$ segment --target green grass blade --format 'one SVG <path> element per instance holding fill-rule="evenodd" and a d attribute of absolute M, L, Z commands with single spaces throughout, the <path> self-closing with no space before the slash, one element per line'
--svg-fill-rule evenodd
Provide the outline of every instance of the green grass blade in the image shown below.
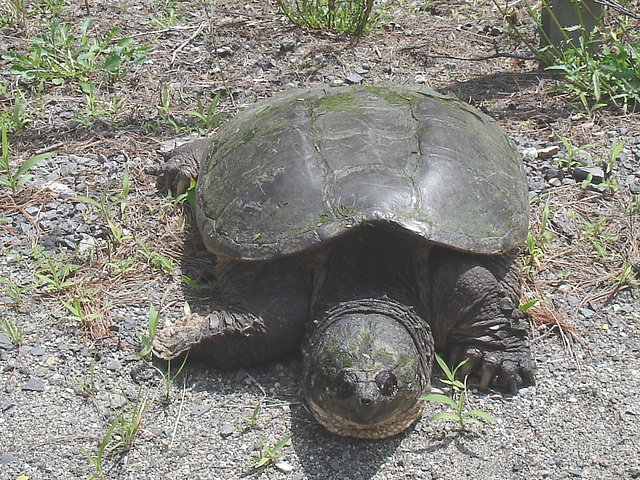
<path fill-rule="evenodd" d="M 431 417 L 431 420 L 452 420 L 457 422 L 460 420 L 459 419 L 458 415 L 451 412 L 440 412 Z"/>
<path fill-rule="evenodd" d="M 420 400 L 425 400 L 425 401 L 441 403 L 445 404 L 452 407 L 452 408 L 457 409 L 457 405 L 455 401 L 449 397 L 445 395 L 441 394 L 430 394 L 425 396 L 420 397 Z"/>
<path fill-rule="evenodd" d="M 466 418 L 470 416 L 475 416 L 480 418 L 488 422 L 489 423 L 495 423 L 495 420 L 487 413 L 479 410 L 473 409 L 465 413 L 464 416 Z M 468 419 L 467 422 L 474 420 L 472 419 Z"/>

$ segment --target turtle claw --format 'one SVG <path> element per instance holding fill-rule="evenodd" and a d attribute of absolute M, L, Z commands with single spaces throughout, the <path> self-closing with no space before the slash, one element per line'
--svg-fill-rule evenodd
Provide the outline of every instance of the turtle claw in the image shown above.
<path fill-rule="evenodd" d="M 534 384 L 534 366 L 530 351 L 526 349 L 511 351 L 487 350 L 476 347 L 468 347 L 465 352 L 465 356 L 470 359 L 461 369 L 462 374 L 475 373 L 479 379 L 479 389 L 484 390 L 491 387 L 507 391 L 513 394 L 517 393 L 519 387 Z"/>

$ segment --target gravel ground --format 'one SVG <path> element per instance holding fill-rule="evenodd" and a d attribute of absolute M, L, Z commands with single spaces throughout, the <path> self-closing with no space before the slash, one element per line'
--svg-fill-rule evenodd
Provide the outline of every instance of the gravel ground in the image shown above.
<path fill-rule="evenodd" d="M 414 5 L 389 4 L 388 13 L 393 19 L 384 32 L 364 38 L 357 45 L 334 33 L 301 31 L 291 27 L 264 2 L 216 3 L 214 7 L 186 2 L 175 5 L 182 18 L 178 25 L 155 30 L 138 22 L 156 12 L 150 3 L 132 1 L 125 8 L 119 1 L 95 6 L 92 15 L 98 32 L 122 23 L 123 33 L 151 46 L 145 62 L 111 90 L 103 89 L 97 99 L 107 101 L 115 92 L 128 100 L 115 122 L 80 115 L 86 101 L 73 84 L 28 91 L 26 105 L 31 117 L 28 127 L 12 138 L 12 158 L 25 160 L 36 151 L 56 151 L 31 170 L 35 177 L 17 195 L 0 186 L 1 301 L 3 320 L 25 331 L 19 346 L 0 332 L 0 480 L 87 478 L 98 471 L 88 457 L 98 458 L 102 440 L 110 440 L 100 461 L 104 479 L 400 479 L 615 479 L 640 478 L 640 293 L 636 287 L 617 289 L 615 277 L 640 265 L 637 200 L 640 189 L 640 136 L 638 116 L 603 111 L 588 119 L 562 97 L 548 94 L 554 80 L 536 71 L 534 62 L 507 56 L 472 62 L 460 59 L 496 53 L 525 54 L 507 35 L 490 2 L 475 5 L 434 3 L 424 12 Z M 313 83 L 379 82 L 424 83 L 477 105 L 502 123 L 523 153 L 531 190 L 533 234 L 542 242 L 541 216 L 545 205 L 549 210 L 548 241 L 528 279 L 526 297 L 544 299 L 532 313 L 533 350 L 537 365 L 536 387 L 522 388 L 516 396 L 470 390 L 469 405 L 489 413 L 496 421 L 461 432 L 452 424 L 428 419 L 442 408 L 429 404 L 421 421 L 400 436 L 380 441 L 361 441 L 328 435 L 302 404 L 298 358 L 229 373 L 191 363 L 167 384 L 165 366 L 138 358 L 151 304 L 160 310 L 160 324 L 179 318 L 187 303 L 192 310 L 206 310 L 216 293 L 192 289 L 182 279 L 183 274 L 202 286 L 211 280 L 212 259 L 205 254 L 188 208 L 172 205 L 153 185 L 161 154 L 189 130 L 184 112 L 195 108 L 195 93 L 208 98 L 221 91 L 220 111 L 226 115 L 278 90 Z M 584 168 L 599 168 L 615 137 L 625 142 L 607 180 L 618 185 L 616 192 L 584 186 L 562 167 L 567 154 L 555 132 L 577 146 L 594 143 L 575 157 Z M 271 446 L 292 433 L 292 440 L 279 451 L 283 456 L 265 467 L 253 468 L 262 440 Z M 155 109 L 166 84 L 180 132 L 162 124 Z M 28 50 L 30 36 L 4 35 L 7 50 Z M 16 86 L 5 61 L 1 65 L 3 86 Z M 66 9 L 65 21 L 75 21 L 83 15 L 79 5 Z M 130 443 L 122 427 L 107 435 L 113 423 L 136 431 Z M 107 206 L 111 227 L 100 209 L 81 196 Z M 258 403 L 262 406 L 254 426 L 248 421 Z M 123 195 L 125 171 L 131 185 Z M 18 293 L 10 287 L 36 285 Z M 75 316 L 63 302 L 79 309 Z"/>

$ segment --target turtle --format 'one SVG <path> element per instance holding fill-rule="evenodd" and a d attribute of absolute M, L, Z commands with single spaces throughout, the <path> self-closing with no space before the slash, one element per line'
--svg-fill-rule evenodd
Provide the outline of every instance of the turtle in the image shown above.
<path fill-rule="evenodd" d="M 522 163 L 514 144 L 496 122 L 473 107 L 424 87 L 388 83 L 365 86 L 292 88 L 256 103 L 223 124 L 211 139 L 202 139 L 173 149 L 158 178 L 159 184 L 180 194 L 196 176 L 194 210 L 205 247 L 215 255 L 219 300 L 202 314 L 191 313 L 158 334 L 153 343 L 156 357 L 167 360 L 184 355 L 227 369 L 263 363 L 295 351 L 301 352 L 303 393 L 306 404 L 319 423 L 333 434 L 375 440 L 399 434 L 419 419 L 429 390 L 435 351 L 455 362 L 467 358 L 463 373 L 475 376 L 481 389 L 496 388 L 516 393 L 519 387 L 534 384 L 534 368 L 528 331 L 519 308 L 523 268 L 517 252 L 528 232 L 528 190 Z"/>

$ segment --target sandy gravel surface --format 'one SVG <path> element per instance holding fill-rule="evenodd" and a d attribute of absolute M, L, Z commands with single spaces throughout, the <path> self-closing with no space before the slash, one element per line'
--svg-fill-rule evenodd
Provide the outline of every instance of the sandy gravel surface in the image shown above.
<path fill-rule="evenodd" d="M 146 60 L 109 88 L 98 74 L 90 79 L 98 86 L 98 100 L 109 103 L 115 95 L 126 100 L 115 115 L 86 116 L 86 99 L 72 80 L 60 86 L 24 84 L 9 73 L 9 61 L 0 63 L 3 86 L 23 89 L 30 123 L 11 139 L 12 158 L 23 160 L 38 151 L 56 152 L 31 170 L 35 177 L 17 195 L 0 186 L 0 278 L 0 316 L 25 331 L 19 346 L 0 333 L 0 480 L 89 478 L 98 471 L 88 457 L 98 458 L 102 440 L 109 439 L 100 464 L 104 479 L 528 479 L 640 479 L 640 294 L 637 287 L 615 289 L 624 265 L 640 265 L 637 203 L 640 181 L 640 139 L 638 115 L 602 111 L 588 119 L 564 97 L 548 93 L 555 80 L 540 72 L 524 50 L 509 37 L 491 2 L 419 5 L 391 3 L 385 12 L 393 19 L 383 31 L 355 43 L 335 33 L 300 31 L 276 14 L 276 6 L 261 2 L 175 3 L 179 22 L 162 28 L 140 23 L 160 10 L 148 1 L 135 0 L 92 5 L 93 33 L 102 35 L 114 26 L 148 48 Z M 302 404 L 299 358 L 237 371 L 227 372 L 192 364 L 166 386 L 163 367 L 138 358 L 151 304 L 160 311 L 160 324 L 179 318 L 186 305 L 205 311 L 214 293 L 192 289 L 181 279 L 184 274 L 202 286 L 211 280 L 212 260 L 205 254 L 189 209 L 171 206 L 154 185 L 162 152 L 197 129 L 187 120 L 199 94 L 206 104 L 220 91 L 219 110 L 225 117 L 276 91 L 316 83 L 347 83 L 359 78 L 367 85 L 381 80 L 425 84 L 478 106 L 498 120 L 523 152 L 531 189 L 532 231 L 539 236 L 542 211 L 548 205 L 552 237 L 527 280 L 526 297 L 544 299 L 530 323 L 538 382 L 514 396 L 470 389 L 470 406 L 488 412 L 497 422 L 460 432 L 454 424 L 429 420 L 442 407 L 429 404 L 421 421 L 400 436 L 380 441 L 361 441 L 328 435 Z M 547 147 L 563 147 L 556 132 L 577 147 L 593 143 L 579 157 L 586 166 L 598 165 L 615 138 L 625 142 L 611 174 L 619 186 L 614 194 L 583 187 L 570 176 L 555 182 L 564 149 L 546 158 Z M 283 456 L 265 467 L 253 468 L 262 441 L 271 446 L 292 433 L 292 440 L 279 451 Z M 28 51 L 33 35 L 8 32 L 0 39 L 2 50 Z M 122 238 L 114 244 L 113 233 L 102 212 L 79 195 L 110 205 L 108 212 Z M 79 3 L 61 12 L 62 21 L 77 22 L 87 15 Z M 169 95 L 173 128 L 157 113 L 163 91 Z M 60 289 L 47 289 L 42 278 L 66 268 Z M 11 296 L 9 285 L 41 285 Z M 73 306 L 78 300 L 81 318 L 75 318 L 63 302 Z M 121 192 L 126 171 L 131 185 L 125 200 Z M 262 407 L 254 426 L 247 420 L 259 403 Z M 593 240 L 604 242 L 605 256 L 599 256 Z M 122 427 L 136 431 L 130 443 Z M 586 228 L 602 220 L 600 232 Z M 10 109 L 11 94 L 0 99 Z"/>

